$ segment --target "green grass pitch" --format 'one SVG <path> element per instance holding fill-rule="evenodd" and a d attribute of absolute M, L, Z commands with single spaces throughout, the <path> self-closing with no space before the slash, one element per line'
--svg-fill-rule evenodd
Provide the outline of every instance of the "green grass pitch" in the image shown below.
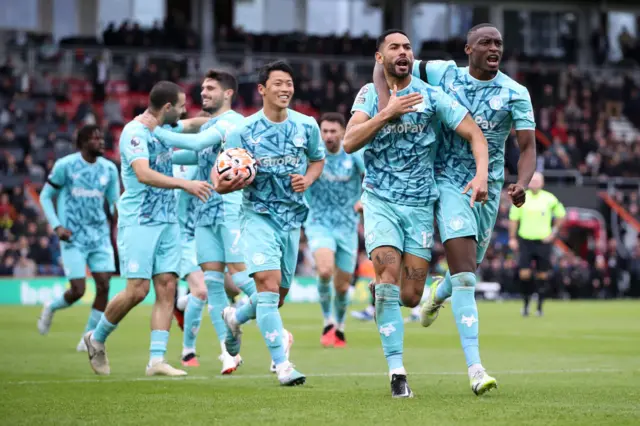
<path fill-rule="evenodd" d="M 290 359 L 308 376 L 305 386 L 282 389 L 269 371 L 269 355 L 253 321 L 245 327 L 242 353 L 245 363 L 231 378 L 219 376 L 218 348 L 207 312 L 203 319 L 198 344 L 201 368 L 191 369 L 186 379 L 145 378 L 149 341 L 149 307 L 139 307 L 130 314 L 112 336 L 107 345 L 112 371 L 111 377 L 96 377 L 90 369 L 86 354 L 74 352 L 88 315 L 88 307 L 77 307 L 58 312 L 49 335 L 43 338 L 35 330 L 39 307 L 1 307 L 0 312 L 0 425 L 55 425 L 78 424 L 115 425 L 330 425 L 559 425 L 640 425 L 640 302 L 625 301 L 608 302 L 549 302 L 544 318 L 520 318 L 517 303 L 480 303 L 480 341 L 483 364 L 498 381 L 499 389 L 479 398 L 471 392 L 459 340 L 449 306 L 431 328 L 425 330 L 418 324 L 406 325 L 405 362 L 415 399 L 392 401 L 378 333 L 372 323 L 360 323 L 350 319 L 347 325 L 348 349 L 323 349 L 319 344 L 321 318 L 319 305 L 289 304 L 281 310 L 285 325 L 296 336 Z M 178 366 L 182 335 L 176 326 L 172 329 L 168 357 L 174 366 Z"/>

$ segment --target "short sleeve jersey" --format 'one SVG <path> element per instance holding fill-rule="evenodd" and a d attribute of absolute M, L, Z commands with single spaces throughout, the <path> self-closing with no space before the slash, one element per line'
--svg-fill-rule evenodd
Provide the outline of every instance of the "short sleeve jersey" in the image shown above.
<path fill-rule="evenodd" d="M 386 124 L 365 147 L 363 154 L 366 171 L 363 188 L 388 201 L 398 204 L 412 206 L 423 206 L 434 202 L 438 196 L 433 167 L 438 144 L 437 131 L 439 121 L 454 131 L 467 114 L 466 109 L 437 87 L 431 86 L 417 78 L 412 77 L 410 84 L 400 91 L 396 95 L 401 96 L 417 92 L 423 94 L 424 100 L 416 106 L 416 112 L 408 113 Z M 373 84 L 370 83 L 361 88 L 353 104 L 352 113 L 360 111 L 373 118 L 378 112 L 378 97 Z"/>
<path fill-rule="evenodd" d="M 505 142 L 513 127 L 517 130 L 535 130 L 534 114 L 528 90 L 500 71 L 493 80 L 485 81 L 478 80 L 469 75 L 469 67 L 458 67 L 454 61 L 414 61 L 413 76 L 420 78 L 425 78 L 428 83 L 439 87 L 467 109 L 476 123 L 482 130 L 488 142 L 489 156 L 489 182 L 494 183 L 492 193 L 497 192 L 498 197 L 504 178 L 504 162 Z M 445 179 L 463 189 L 476 173 L 475 162 L 470 144 L 449 129 L 442 128 L 442 142 L 437 154 L 435 166 L 437 179 Z"/>
<path fill-rule="evenodd" d="M 298 229 L 306 219 L 308 214 L 308 205 L 303 194 L 294 191 L 291 182 L 291 174 L 305 175 L 309 163 L 322 160 L 325 156 L 324 145 L 320 137 L 320 131 L 315 119 L 292 110 L 287 110 L 288 116 L 286 120 L 280 123 L 275 123 L 268 120 L 262 110 L 246 118 L 242 125 L 226 134 L 224 148 L 245 148 L 257 162 L 257 174 L 251 185 L 244 189 L 243 208 L 261 214 L 269 215 L 282 230 Z"/>
<path fill-rule="evenodd" d="M 233 193 L 222 195 L 215 193 L 202 205 L 198 211 L 196 225 L 199 226 L 209 226 L 218 223 L 224 219 L 225 210 L 234 210 L 238 213 L 242 200 L 242 191 L 237 191 Z M 222 141 L 220 145 L 208 147 L 198 152 L 198 179 L 205 181 L 211 182 L 210 174 L 212 169 L 215 165 L 218 155 L 221 150 Z M 230 111 L 213 118 L 205 123 L 200 130 L 202 132 L 212 127 L 214 127 L 223 135 L 231 131 L 243 121 L 245 117 L 234 111 Z"/>
<path fill-rule="evenodd" d="M 58 191 L 57 202 L 57 212 L 61 225 L 73 233 L 71 244 L 88 249 L 110 244 L 110 231 L 104 206 L 105 197 L 110 205 L 117 200 L 120 194 L 120 186 L 117 168 L 114 163 L 102 157 L 98 157 L 95 163 L 90 163 L 83 159 L 82 155 L 78 152 L 64 157 L 56 161 L 47 181 Z"/>
<path fill-rule="evenodd" d="M 154 225 L 170 223 L 177 223 L 177 203 L 173 190 L 149 186 L 139 182 L 132 165 L 136 161 L 142 159 L 148 160 L 151 169 L 166 176 L 173 177 L 172 162 L 172 148 L 165 144 L 154 136 L 145 126 L 138 122 L 132 121 L 125 126 L 120 138 L 121 166 L 121 174 L 124 188 L 124 192 L 118 204 L 119 216 L 118 227 L 138 225 Z"/>
<path fill-rule="evenodd" d="M 526 190 L 526 203 L 520 209 L 512 205 L 509 215 L 509 220 L 519 221 L 518 235 L 522 238 L 528 240 L 542 240 L 552 234 L 552 223 L 554 218 L 564 218 L 566 214 L 565 208 L 555 195 L 547 191 L 541 190 L 535 195 L 531 190 Z"/>
<path fill-rule="evenodd" d="M 353 154 L 347 154 L 342 148 L 336 153 L 331 153 L 327 150 L 324 168 L 320 177 L 312 184 L 307 193 L 310 210 L 305 226 L 319 225 L 340 232 L 353 232 L 357 226 L 360 215 L 354 211 L 354 205 L 360 198 L 362 177 L 364 173 L 364 163 L 360 151 Z"/>

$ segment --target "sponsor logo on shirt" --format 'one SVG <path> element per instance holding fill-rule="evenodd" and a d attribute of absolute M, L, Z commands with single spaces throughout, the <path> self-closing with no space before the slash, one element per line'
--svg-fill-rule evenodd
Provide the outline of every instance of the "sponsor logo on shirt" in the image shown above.
<path fill-rule="evenodd" d="M 74 187 L 71 192 L 74 197 L 87 198 L 102 198 L 104 194 L 100 191 L 96 189 L 90 189 L 92 190 L 87 189 Z"/>
<path fill-rule="evenodd" d="M 422 133 L 425 129 L 427 125 L 421 124 L 406 123 L 402 123 L 392 124 L 388 124 L 383 127 L 381 131 L 383 134 L 400 133 Z"/>
<path fill-rule="evenodd" d="M 293 156 L 284 156 L 280 157 L 266 157 L 258 159 L 258 165 L 265 167 L 288 166 L 297 166 L 300 162 L 300 158 Z"/>
<path fill-rule="evenodd" d="M 485 118 L 481 116 L 477 116 L 473 119 L 479 127 L 483 130 L 494 130 L 497 125 L 497 123 L 492 122 L 485 119 Z"/>

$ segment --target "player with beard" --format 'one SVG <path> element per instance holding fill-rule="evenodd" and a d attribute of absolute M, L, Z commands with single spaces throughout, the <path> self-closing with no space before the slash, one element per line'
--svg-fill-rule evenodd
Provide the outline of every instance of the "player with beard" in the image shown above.
<path fill-rule="evenodd" d="M 182 189 L 205 201 L 211 193 L 211 185 L 206 182 L 173 178 L 171 146 L 163 143 L 153 136 L 150 129 L 136 119 L 125 126 L 120 139 L 122 169 L 121 173 L 125 191 L 119 201 L 118 244 L 121 265 L 120 272 L 127 280 L 126 288 L 109 302 L 95 329 L 85 334 L 84 341 L 87 346 L 90 364 L 96 374 L 111 374 L 105 344 L 108 337 L 130 310 L 143 301 L 149 291 L 151 278 L 154 285 L 156 300 L 152 310 L 150 356 L 146 371 L 146 375 L 184 376 L 186 372 L 174 368 L 167 363 L 165 359 L 181 257 L 180 234 L 177 215 L 177 203 L 173 189 Z M 185 111 L 185 94 L 179 86 L 166 80 L 155 84 L 149 95 L 149 106 L 144 115 L 164 125 L 174 125 Z"/>
<path fill-rule="evenodd" d="M 505 142 L 514 126 L 521 152 L 518 167 L 518 181 L 508 187 L 508 193 L 517 208 L 525 203 L 525 189 L 536 169 L 535 126 L 532 104 L 527 89 L 498 70 L 503 51 L 503 43 L 501 33 L 492 24 L 482 24 L 472 28 L 468 33 L 465 51 L 469 59 L 469 67 L 458 67 L 454 61 L 415 61 L 412 72 L 415 77 L 440 88 L 469 110 L 475 121 L 481 128 L 489 144 L 489 201 L 484 205 L 470 206 L 468 195 L 461 191 L 468 179 L 477 172 L 473 154 L 466 140 L 450 130 L 442 129 L 442 140 L 435 163 L 436 181 L 441 195 L 435 208 L 440 235 L 445 247 L 449 270 L 443 280 L 434 279 L 428 299 L 420 310 L 421 323 L 427 328 L 434 322 L 445 299 L 451 297 L 451 303 L 467 364 L 472 391 L 480 395 L 497 386 L 495 379 L 486 373 L 480 361 L 478 337 L 478 311 L 475 299 L 476 271 L 488 247 L 499 209 L 501 192 L 504 182 L 504 156 Z M 377 69 L 374 78 L 378 89 L 380 106 L 384 106 L 388 100 L 386 85 L 381 69 Z"/>
<path fill-rule="evenodd" d="M 409 39 L 401 30 L 391 30 L 382 34 L 377 41 L 376 62 L 382 65 L 388 87 L 393 89 L 391 99 L 385 108 L 378 110 L 378 98 L 374 86 L 370 83 L 361 89 L 354 103 L 344 142 L 344 151 L 353 152 L 364 149 L 365 174 L 363 200 L 366 249 L 373 262 L 376 276 L 374 290 L 376 316 L 384 354 L 388 363 L 392 398 L 405 398 L 414 396 L 407 382 L 407 373 L 403 364 L 404 324 L 399 303 L 413 308 L 420 303 L 427 276 L 433 241 L 434 203 L 439 198 L 432 164 L 440 141 L 436 136 L 437 128 L 441 124 L 469 142 L 477 167 L 477 174 L 464 186 L 463 192 L 471 192 L 470 205 L 477 201 L 484 201 L 487 194 L 488 153 L 486 140 L 466 109 L 439 88 L 412 77 L 413 53 Z"/>
<path fill-rule="evenodd" d="M 38 324 L 38 328 L 41 334 L 47 334 L 51 326 L 54 312 L 71 306 L 84 295 L 86 286 L 86 266 L 88 265 L 95 282 L 96 290 L 93 306 L 85 330 L 85 334 L 95 328 L 107 304 L 108 298 L 110 274 L 115 271 L 114 251 L 111 242 L 111 234 L 104 203 L 106 198 L 111 215 L 121 193 L 117 168 L 114 163 L 102 157 L 104 153 L 104 137 L 98 126 L 88 125 L 78 131 L 77 142 L 79 152 L 63 157 L 56 162 L 40 195 L 40 199 L 46 218 L 60 240 L 61 254 L 65 273 L 70 282 L 70 288 L 61 296 L 51 302 L 44 305 Z M 82 338 L 77 346 L 77 351 L 87 351 Z M 57 196 L 57 210 L 52 201 Z"/>
<path fill-rule="evenodd" d="M 222 363 L 222 374 L 230 374 L 239 366 L 241 359 L 238 354 L 229 355 L 225 346 L 227 330 L 221 314 L 229 304 L 224 285 L 225 266 L 229 270 L 234 284 L 250 297 L 255 294 L 255 284 L 246 271 L 243 254 L 239 245 L 242 237 L 240 221 L 240 213 L 242 192 L 222 196 L 216 193 L 202 205 L 198 206 L 195 222 L 195 242 L 197 261 L 204 273 L 204 286 L 191 287 L 184 316 L 184 336 L 182 356 L 182 363 L 186 366 L 195 366 L 199 365 L 195 352 L 195 344 L 204 306 L 208 303 L 210 317 L 220 343 L 221 353 L 219 358 Z M 210 173 L 216 162 L 217 156 L 221 149 L 222 135 L 243 121 L 244 117 L 230 108 L 237 92 L 237 82 L 234 76 L 227 72 L 218 70 L 210 70 L 205 76 L 202 86 L 203 109 L 212 116 L 202 127 L 197 135 L 178 134 L 167 129 L 156 128 L 154 133 L 159 138 L 169 144 L 183 143 L 188 145 L 193 149 L 174 153 L 173 164 L 188 165 L 197 165 L 200 179 L 210 181 Z"/>

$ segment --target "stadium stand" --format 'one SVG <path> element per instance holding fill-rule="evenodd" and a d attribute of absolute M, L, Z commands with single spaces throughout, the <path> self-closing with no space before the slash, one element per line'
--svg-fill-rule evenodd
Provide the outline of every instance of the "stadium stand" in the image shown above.
<path fill-rule="evenodd" d="M 188 54 L 148 56 L 145 62 L 131 49 L 175 48 L 187 53 L 198 48 L 199 36 L 180 22 L 165 22 L 146 30 L 130 22 L 108 26 L 102 39 L 70 38 L 55 46 L 47 36 L 30 35 L 26 43 L 9 42 L 0 72 L 0 275 L 22 277 L 38 275 L 62 275 L 57 238 L 45 221 L 38 204 L 38 193 L 55 160 L 74 151 L 75 132 L 85 123 L 100 123 L 106 135 L 107 157 L 119 165 L 118 141 L 123 124 L 145 109 L 147 91 L 158 80 L 168 79 L 181 83 L 189 95 L 188 108 L 190 115 L 199 112 L 199 62 Z M 539 165 L 553 181 L 567 186 L 592 182 L 602 199 L 599 215 L 605 219 L 604 231 L 572 243 L 572 229 L 567 229 L 562 238 L 574 249 L 555 253 L 556 275 L 553 292 L 559 298 L 609 298 L 623 295 L 640 296 L 639 191 L 637 182 L 625 187 L 623 178 L 640 178 L 640 84 L 636 73 L 613 69 L 584 69 L 571 66 L 561 69 L 546 65 L 542 58 L 506 57 L 502 69 L 529 88 L 536 112 Z M 316 117 L 326 111 L 339 111 L 347 116 L 357 88 L 369 78 L 371 65 L 348 64 L 344 57 L 369 56 L 375 50 L 375 41 L 368 37 L 317 37 L 294 33 L 285 35 L 253 34 L 222 27 L 217 37 L 219 56 L 237 70 L 240 84 L 236 110 L 246 115 L 259 109 L 252 67 L 271 56 L 288 56 L 298 72 L 294 108 Z M 507 245 L 508 198 L 504 197 L 491 248 L 480 271 L 483 280 L 501 282 L 505 294 L 517 294 L 516 263 Z M 462 52 L 459 39 L 446 42 L 423 42 L 420 58 L 441 57 L 463 59 L 449 52 Z M 298 274 L 313 275 L 312 259 L 304 235 L 300 248 Z M 640 44 L 626 36 L 621 37 L 625 61 L 640 61 Z M 513 136 L 507 143 L 506 162 L 509 170 L 514 172 L 518 154 L 517 145 Z M 436 246 L 432 272 L 441 273 L 447 269 L 441 244 Z M 361 276 L 372 273 L 365 254 L 361 253 Z M 316 54 L 313 61 L 296 60 L 296 55 L 312 50 Z M 574 221 L 589 229 L 581 215 Z M 245 52 L 245 58 L 237 61 L 237 51 Z M 180 40 L 179 44 L 167 45 L 168 40 Z"/>

